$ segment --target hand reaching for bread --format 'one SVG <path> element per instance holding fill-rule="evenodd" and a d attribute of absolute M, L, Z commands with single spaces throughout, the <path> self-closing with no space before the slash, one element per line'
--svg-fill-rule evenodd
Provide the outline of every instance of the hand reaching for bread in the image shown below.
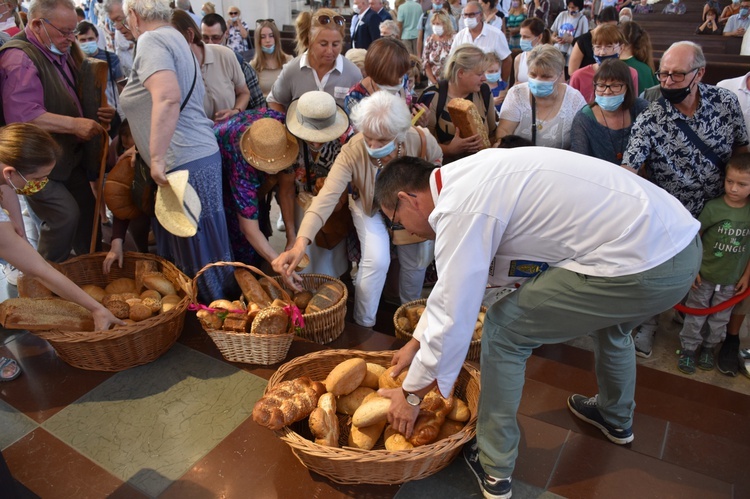
<path fill-rule="evenodd" d="M 273 268 L 282 278 L 285 284 L 291 289 L 298 292 L 303 290 L 301 285 L 302 279 L 295 271 L 295 270 L 305 255 L 305 250 L 308 243 L 306 238 L 298 237 L 293 247 L 282 253 L 275 259 L 271 262 Z"/>

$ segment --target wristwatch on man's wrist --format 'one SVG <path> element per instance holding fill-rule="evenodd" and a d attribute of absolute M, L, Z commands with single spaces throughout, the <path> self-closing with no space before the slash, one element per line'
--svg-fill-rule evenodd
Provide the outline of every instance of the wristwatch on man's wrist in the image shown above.
<path fill-rule="evenodd" d="M 415 393 L 409 392 L 402 388 L 403 393 L 407 403 L 414 407 L 419 407 L 424 399 Z"/>

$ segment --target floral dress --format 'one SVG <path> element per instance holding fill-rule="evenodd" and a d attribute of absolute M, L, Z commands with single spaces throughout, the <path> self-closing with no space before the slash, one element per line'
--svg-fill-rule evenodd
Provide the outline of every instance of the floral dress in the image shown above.
<path fill-rule="evenodd" d="M 223 181 L 223 202 L 229 236 L 233 253 L 236 260 L 250 265 L 257 265 L 260 261 L 259 255 L 249 243 L 240 229 L 238 215 L 249 220 L 258 220 L 262 231 L 266 237 L 270 236 L 269 212 L 264 200 L 258 197 L 267 175 L 251 166 L 245 160 L 240 151 L 240 140 L 244 131 L 260 118 L 272 118 L 284 123 L 284 115 L 273 110 L 262 109 L 260 110 L 249 110 L 238 114 L 226 121 L 215 125 L 214 129 L 218 142 L 222 161 Z"/>
<path fill-rule="evenodd" d="M 232 26 L 230 26 L 228 30 L 227 47 L 238 53 L 250 50 L 249 49 L 248 43 L 247 39 L 242 37 L 239 28 Z M 248 34 L 250 31 L 250 27 L 245 21 L 241 21 L 242 26 Z"/>
<path fill-rule="evenodd" d="M 431 65 L 433 73 L 437 80 L 441 78 L 444 65 L 450 53 L 453 40 L 441 41 L 431 37 L 426 43 L 423 52 L 423 66 Z"/>

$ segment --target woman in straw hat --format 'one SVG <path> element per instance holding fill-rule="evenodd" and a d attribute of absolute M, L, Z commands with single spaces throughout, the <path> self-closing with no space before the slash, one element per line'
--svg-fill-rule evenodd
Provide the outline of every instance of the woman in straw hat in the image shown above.
<path fill-rule="evenodd" d="M 222 158 L 223 176 L 226 182 L 224 192 L 224 206 L 232 249 L 235 259 L 244 263 L 257 266 L 264 260 L 271 263 L 278 255 L 266 238 L 272 234 L 269 218 L 270 198 L 265 198 L 280 176 L 289 176 L 293 180 L 294 173 L 291 167 L 296 161 L 299 149 L 296 139 L 285 131 L 282 114 L 271 110 L 250 110 L 215 126 L 214 131 L 217 137 Z M 296 237 L 293 220 L 294 190 L 286 191 L 281 189 L 279 201 L 287 228 L 287 247 L 291 247 Z"/>
<path fill-rule="evenodd" d="M 203 106 L 205 89 L 198 65 L 183 36 L 169 24 L 172 14 L 167 0 L 124 0 L 123 7 L 127 24 L 138 41 L 138 49 L 128 83 L 121 95 L 121 104 L 129 122 L 138 153 L 150 167 L 151 178 L 160 186 L 168 186 L 167 173 L 186 169 L 189 173 L 189 183 L 198 195 L 202 209 L 197 225 L 197 235 L 190 237 L 179 237 L 169 232 L 159 223 L 153 223 L 158 254 L 172 261 L 188 276 L 194 275 L 207 264 L 219 261 L 231 261 L 232 257 L 222 202 L 221 158 L 212 128 L 213 122 L 207 118 Z M 210 269 L 198 282 L 201 301 L 209 302 L 226 296 L 224 287 L 233 285 L 231 269 Z"/>
<path fill-rule="evenodd" d="M 312 15 L 308 12 L 302 12 L 296 22 L 298 37 L 303 52 L 284 66 L 267 99 L 270 108 L 284 113 L 291 102 L 299 98 L 306 92 L 314 90 L 325 91 L 335 98 L 338 105 L 343 106 L 344 98 L 351 87 L 362 79 L 358 68 L 341 54 L 345 31 L 345 19 L 334 11 L 329 9 L 319 9 Z"/>
<path fill-rule="evenodd" d="M 344 146 L 335 161 L 323 187 L 306 212 L 293 247 L 274 260 L 272 267 L 289 281 L 295 268 L 304 255 L 307 247 L 330 216 L 350 182 L 356 193 L 349 196 L 349 206 L 362 251 L 355 283 L 354 321 L 363 326 L 372 327 L 375 323 L 375 317 L 390 261 L 390 245 L 386 221 L 373 206 L 374 184 L 379 170 L 392 159 L 405 156 L 418 156 L 436 164 L 442 162 L 442 153 L 435 139 L 425 129 L 411 127 L 411 114 L 403 99 L 387 92 L 378 92 L 362 100 L 352 111 L 351 120 L 358 133 Z M 400 268 L 399 288 L 401 302 L 411 301 L 420 297 L 426 268 L 430 261 L 422 252 L 424 243 L 397 246 Z"/>
<path fill-rule="evenodd" d="M 297 166 L 296 182 L 298 202 L 295 206 L 295 222 L 299 227 L 304 215 L 304 211 L 312 201 L 313 196 L 321 190 L 335 160 L 351 133 L 348 117 L 343 109 L 337 106 L 333 97 L 322 91 L 313 91 L 305 94 L 299 99 L 291 103 L 286 118 L 286 124 L 289 131 L 298 138 L 301 146 Z M 344 192 L 331 217 L 307 248 L 310 263 L 304 271 L 338 277 L 347 271 L 348 267 L 346 247 L 347 234 L 353 229 L 348 207 L 348 193 Z"/>

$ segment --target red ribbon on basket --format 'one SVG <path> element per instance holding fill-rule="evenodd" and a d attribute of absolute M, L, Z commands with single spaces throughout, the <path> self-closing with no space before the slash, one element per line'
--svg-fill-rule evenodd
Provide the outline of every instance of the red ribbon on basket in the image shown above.
<path fill-rule="evenodd" d="M 236 313 L 240 314 L 247 313 L 247 310 L 240 310 L 242 309 L 234 310 L 230 310 L 213 308 L 200 304 L 196 304 L 192 303 L 188 306 L 188 310 L 195 311 L 202 310 L 206 310 L 210 312 L 215 312 Z"/>
<path fill-rule="evenodd" d="M 291 303 L 282 309 L 285 311 L 285 312 L 290 318 L 294 327 L 301 329 L 305 327 L 303 314 L 295 304 Z"/>

